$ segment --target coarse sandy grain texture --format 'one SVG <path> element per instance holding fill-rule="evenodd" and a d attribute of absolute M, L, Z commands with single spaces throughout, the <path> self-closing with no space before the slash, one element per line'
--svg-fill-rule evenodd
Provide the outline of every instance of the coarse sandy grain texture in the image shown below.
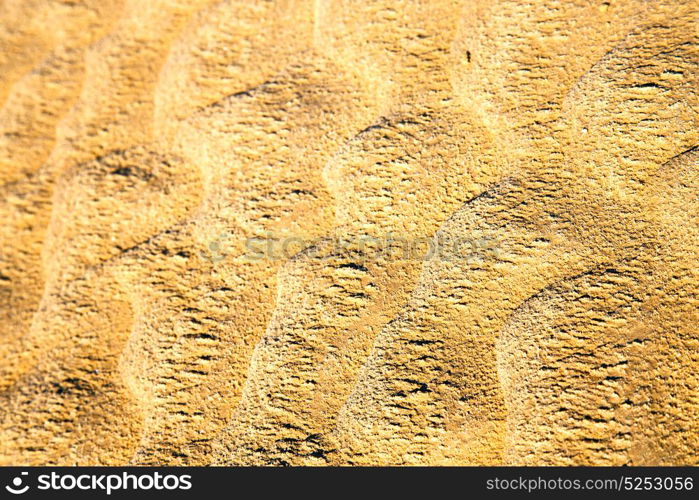
<path fill-rule="evenodd" d="M 699 9 L 694 0 L 379 0 L 368 2 L 349 0 L 0 0 L 0 464 L 335 465 L 449 464 L 468 465 L 698 465 L 699 455 Z"/>

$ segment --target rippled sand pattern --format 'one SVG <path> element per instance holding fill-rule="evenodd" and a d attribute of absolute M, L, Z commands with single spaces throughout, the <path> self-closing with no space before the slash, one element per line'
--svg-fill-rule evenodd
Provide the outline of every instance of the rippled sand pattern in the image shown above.
<path fill-rule="evenodd" d="M 699 7 L 694 0 L 379 0 L 368 2 L 348 0 L 0 0 L 0 464 L 433 465 L 699 465 Z M 420 243 L 411 257 L 374 252 L 367 241 L 385 241 L 387 235 Z M 436 257 L 428 249 L 455 240 L 477 243 L 467 258 L 453 245 Z M 250 251 L 271 242 L 289 244 L 279 255 L 250 258 Z"/>

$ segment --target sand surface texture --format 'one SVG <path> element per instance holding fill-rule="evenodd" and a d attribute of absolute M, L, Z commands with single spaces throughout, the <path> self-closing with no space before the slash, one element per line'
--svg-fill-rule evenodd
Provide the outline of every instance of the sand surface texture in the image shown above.
<path fill-rule="evenodd" d="M 695 0 L 277 0 L 0 0 L 0 464 L 206 464 L 333 465 L 441 464 L 608 465 L 699 464 L 699 6 Z"/>

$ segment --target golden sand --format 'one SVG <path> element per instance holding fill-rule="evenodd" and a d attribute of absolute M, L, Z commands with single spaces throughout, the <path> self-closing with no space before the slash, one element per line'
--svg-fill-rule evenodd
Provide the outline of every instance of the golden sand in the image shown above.
<path fill-rule="evenodd" d="M 699 148 L 699 7 L 694 0 L 438 0 L 239 0 L 0 0 L 0 464 L 244 464 L 675 465 L 699 463 Z"/>

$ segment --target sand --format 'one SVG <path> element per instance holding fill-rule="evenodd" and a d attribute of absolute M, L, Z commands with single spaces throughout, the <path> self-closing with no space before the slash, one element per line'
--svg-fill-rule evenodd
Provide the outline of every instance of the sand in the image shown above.
<path fill-rule="evenodd" d="M 0 0 L 0 465 L 503 465 L 696 465 L 699 461 L 699 148 L 699 8 L 695 1 L 471 0 L 301 0 L 255 1 L 167 0 Z"/>

